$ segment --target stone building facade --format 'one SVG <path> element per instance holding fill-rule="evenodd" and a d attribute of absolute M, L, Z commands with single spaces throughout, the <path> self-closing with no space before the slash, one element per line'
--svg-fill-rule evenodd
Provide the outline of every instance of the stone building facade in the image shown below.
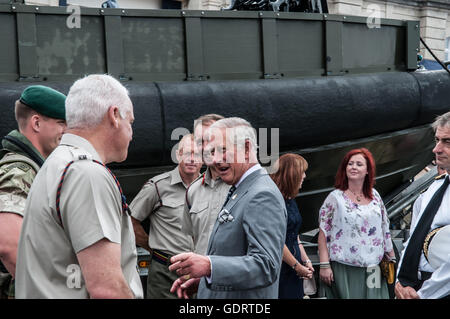
<path fill-rule="evenodd" d="M 405 20 L 415 20 L 420 22 L 420 33 L 422 38 L 428 46 L 440 60 L 450 60 L 450 43 L 450 0 L 434 0 L 434 1 L 420 0 L 328 0 L 329 12 L 331 13 L 344 15 L 369 16 L 379 13 L 379 17 L 383 18 Z M 421 52 L 424 58 L 429 60 L 433 59 L 430 53 L 421 45 Z"/>

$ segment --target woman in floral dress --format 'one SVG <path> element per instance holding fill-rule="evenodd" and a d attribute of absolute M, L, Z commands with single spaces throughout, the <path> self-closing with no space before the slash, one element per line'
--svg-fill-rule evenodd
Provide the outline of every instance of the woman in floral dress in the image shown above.
<path fill-rule="evenodd" d="M 393 246 L 389 229 L 389 222 L 383 202 L 379 194 L 373 187 L 375 179 L 375 164 L 372 154 L 365 148 L 351 150 L 346 154 L 340 165 L 336 176 L 335 189 L 328 195 L 319 212 L 319 235 L 318 239 L 320 263 L 320 279 L 324 282 L 326 297 L 344 299 L 353 298 L 368 299 L 389 298 L 389 294 L 387 284 L 378 265 L 383 258 L 394 259 Z"/>

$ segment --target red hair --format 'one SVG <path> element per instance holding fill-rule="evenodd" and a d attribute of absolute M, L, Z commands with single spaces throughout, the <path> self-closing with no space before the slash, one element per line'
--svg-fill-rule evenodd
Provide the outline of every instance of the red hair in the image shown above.
<path fill-rule="evenodd" d="M 341 162 L 336 175 L 334 187 L 343 191 L 348 190 L 348 179 L 346 171 L 348 163 L 352 156 L 360 154 L 365 158 L 367 167 L 367 174 L 364 180 L 363 189 L 363 194 L 368 198 L 373 199 L 372 189 L 375 183 L 375 172 L 376 170 L 374 158 L 369 150 L 365 148 L 360 148 L 351 150 L 346 154 Z"/>
<path fill-rule="evenodd" d="M 279 158 L 275 164 L 276 172 L 270 175 L 272 179 L 278 187 L 285 200 L 286 199 L 291 198 L 295 198 L 299 191 L 299 186 L 301 181 L 303 177 L 303 173 L 307 170 L 308 164 L 306 160 L 301 156 L 297 154 L 289 153 L 283 155 Z"/>

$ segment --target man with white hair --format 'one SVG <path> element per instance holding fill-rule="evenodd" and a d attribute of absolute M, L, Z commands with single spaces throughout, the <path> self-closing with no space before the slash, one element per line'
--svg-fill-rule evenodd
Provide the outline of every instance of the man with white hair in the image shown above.
<path fill-rule="evenodd" d="M 192 253 L 183 253 L 171 258 L 172 265 L 168 268 L 181 276 L 173 284 L 172 291 L 177 293 L 180 298 L 187 298 L 198 289 L 197 298 L 277 298 L 279 277 L 287 222 L 287 214 L 283 198 L 278 188 L 257 161 L 257 147 L 255 130 L 246 120 L 239 118 L 227 118 L 218 121 L 210 126 L 208 139 L 205 149 L 220 177 L 224 182 L 232 186 L 216 221 L 210 237 L 206 256 Z"/>
<path fill-rule="evenodd" d="M 18 249 L 16 276 L 16 298 L 142 298 L 143 291 L 136 265 L 137 256 L 132 225 L 127 204 L 118 180 L 105 165 L 112 162 L 121 162 L 126 159 L 129 145 L 132 138 L 133 108 L 127 89 L 110 75 L 90 75 L 75 82 L 71 87 L 66 100 L 66 113 L 67 129 L 59 145 L 47 159 L 34 180 L 28 197 Z"/>

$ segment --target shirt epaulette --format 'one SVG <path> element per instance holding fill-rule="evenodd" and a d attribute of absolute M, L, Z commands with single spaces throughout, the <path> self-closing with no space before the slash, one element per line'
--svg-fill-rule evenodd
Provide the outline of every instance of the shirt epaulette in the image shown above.
<path fill-rule="evenodd" d="M 15 168 L 17 168 L 25 172 L 29 171 L 32 167 L 28 164 L 23 162 L 11 162 L 13 163 L 8 163 L 0 165 L 0 169 L 1 169 L 6 172 L 6 173 Z"/>
<path fill-rule="evenodd" d="M 28 157 L 20 154 L 10 152 L 5 154 L 1 159 L 0 157 L 0 168 L 6 172 L 7 172 L 14 168 L 18 168 L 25 172 L 27 172 L 31 167 L 36 173 L 39 169 L 39 168 L 38 164 Z"/>
<path fill-rule="evenodd" d="M 153 208 L 152 213 L 156 212 L 157 210 L 163 206 L 162 198 L 161 197 L 158 187 L 157 183 L 169 177 L 170 177 L 170 172 L 166 172 L 159 175 L 153 177 L 146 182 L 143 186 L 143 188 L 150 184 L 153 184 L 155 188 L 158 198 L 158 205 L 157 205 Z"/>
<path fill-rule="evenodd" d="M 169 177 L 170 177 L 170 172 L 165 172 L 167 173 L 163 173 L 159 175 L 155 176 L 150 179 L 151 182 L 156 183 L 160 181 Z"/>
<path fill-rule="evenodd" d="M 442 174 L 438 176 L 435 177 L 435 181 L 436 180 L 444 179 L 447 174 L 443 173 L 445 174 Z"/>
<path fill-rule="evenodd" d="M 69 151 L 72 157 L 72 161 L 75 162 L 88 160 L 86 162 L 90 163 L 92 162 L 93 164 L 93 157 L 90 153 L 85 150 L 81 148 L 70 146 L 69 149 Z M 99 165 L 94 165 L 97 166 Z"/>

